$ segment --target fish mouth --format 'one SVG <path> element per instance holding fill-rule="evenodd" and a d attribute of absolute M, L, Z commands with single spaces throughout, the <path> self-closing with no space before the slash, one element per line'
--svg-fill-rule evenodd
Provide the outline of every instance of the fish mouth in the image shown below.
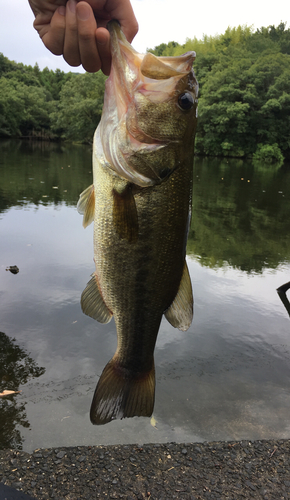
<path fill-rule="evenodd" d="M 144 105 L 144 100 L 156 109 L 161 104 L 172 101 L 172 96 L 177 94 L 179 82 L 191 72 L 195 53 L 191 52 L 175 57 L 156 57 L 153 53 L 140 54 L 129 43 L 122 31 L 118 21 L 113 20 L 108 23 L 107 28 L 110 34 L 110 40 L 112 61 L 110 75 L 106 82 L 106 87 L 102 117 L 98 133 L 95 140 L 98 152 L 102 146 L 104 159 L 107 165 L 122 178 L 141 187 L 147 187 L 162 182 L 165 177 L 162 169 L 162 176 L 159 172 L 159 163 L 155 158 L 160 158 L 161 150 L 181 141 L 175 136 L 170 137 L 153 128 L 149 131 L 144 116 L 140 119 Z M 170 173 L 176 167 L 172 166 Z M 162 126 L 158 126 L 161 131 Z"/>
<path fill-rule="evenodd" d="M 136 127 L 130 119 L 128 120 L 126 115 L 132 103 L 133 98 L 133 94 L 138 85 L 137 81 L 143 58 L 143 54 L 138 53 L 128 42 L 121 29 L 120 24 L 117 20 L 113 20 L 108 23 L 107 28 L 110 33 L 111 39 L 112 73 L 119 98 L 116 103 L 117 107 L 119 121 L 125 118 L 128 135 L 128 139 L 134 148 L 140 148 L 144 144 L 158 145 L 166 144 L 162 141 L 160 141 L 148 135 Z"/>
<path fill-rule="evenodd" d="M 120 23 L 116 20 L 112 20 L 106 25 L 111 37 L 111 45 L 112 63 L 114 67 L 120 71 L 123 76 L 122 80 L 124 84 L 129 83 L 131 79 L 127 76 L 133 76 L 126 73 L 128 69 L 135 73 L 134 68 L 139 68 L 143 77 L 155 80 L 164 80 L 176 76 L 180 77 L 188 73 L 191 69 L 196 56 L 194 50 L 178 56 L 168 57 L 158 57 L 148 51 L 146 54 L 138 53 L 127 40 L 121 29 Z"/>
<path fill-rule="evenodd" d="M 168 142 L 148 135 L 138 127 L 133 117 L 134 113 L 133 105 L 134 93 L 138 92 L 144 95 L 151 101 L 156 103 L 166 101 L 174 91 L 177 83 L 181 78 L 189 73 L 196 55 L 195 52 L 189 52 L 177 57 L 157 57 L 153 54 L 149 52 L 145 54 L 138 53 L 129 43 L 122 31 L 118 20 L 111 20 L 107 25 L 111 38 L 111 49 L 113 73 L 115 73 L 115 84 L 118 90 L 118 95 L 122 97 L 117 104 L 119 120 L 127 112 L 126 126 L 129 134 L 137 143 L 149 144 L 158 146 L 167 144 Z"/>

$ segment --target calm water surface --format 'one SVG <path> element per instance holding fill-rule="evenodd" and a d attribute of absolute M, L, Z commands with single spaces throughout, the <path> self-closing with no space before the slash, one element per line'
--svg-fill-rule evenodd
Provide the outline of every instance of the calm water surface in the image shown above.
<path fill-rule="evenodd" d="M 196 159 L 194 167 L 193 217 L 188 246 L 188 263 L 194 289 L 195 313 L 193 324 L 185 334 L 176 330 L 163 319 L 158 337 L 155 354 L 156 372 L 156 399 L 153 420 L 136 417 L 94 428 L 89 421 L 89 410 L 96 383 L 105 365 L 116 350 L 116 335 L 114 322 L 102 326 L 83 314 L 80 307 L 80 296 L 93 270 L 93 226 L 82 229 L 82 219 L 76 210 L 78 196 L 92 181 L 90 148 L 50 144 L 1 141 L 0 150 L 0 392 L 5 389 L 20 390 L 19 394 L 0 400 L 0 448 L 15 447 L 30 451 L 38 447 L 151 442 L 290 438 L 290 319 L 275 289 L 290 280 L 290 169 L 257 166 L 238 160 L 222 160 Z M 17 265 L 21 271 L 15 275 L 6 271 L 6 266 Z"/>

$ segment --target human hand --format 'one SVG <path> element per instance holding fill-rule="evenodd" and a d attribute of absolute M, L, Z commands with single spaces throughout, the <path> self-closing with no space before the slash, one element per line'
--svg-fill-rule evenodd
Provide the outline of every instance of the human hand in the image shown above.
<path fill-rule="evenodd" d="M 111 63 L 110 44 L 110 36 L 106 26 L 109 19 L 116 19 L 120 22 L 122 30 L 130 43 L 138 31 L 138 24 L 131 5 L 130 0 L 87 0 L 83 1 L 71 0 L 28 0 L 35 16 L 34 27 L 38 32 L 45 46 L 55 55 L 62 55 L 68 64 L 72 66 L 79 66 L 81 63 L 87 72 L 95 72 L 102 68 L 103 74 L 109 75 Z"/>

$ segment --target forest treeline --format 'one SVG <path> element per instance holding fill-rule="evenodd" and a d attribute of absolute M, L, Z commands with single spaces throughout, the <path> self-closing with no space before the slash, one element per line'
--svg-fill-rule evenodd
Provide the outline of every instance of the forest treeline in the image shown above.
<path fill-rule="evenodd" d="M 262 27 L 254 32 L 252 28 L 245 26 L 227 29 L 224 34 L 211 37 L 205 35 L 202 40 L 188 38 L 183 45 L 173 42 L 162 44 L 149 51 L 159 56 L 169 56 L 178 55 L 193 49 L 197 55 L 194 66 L 200 89 L 199 94 L 199 116 L 196 143 L 196 153 L 200 155 L 246 157 L 252 157 L 266 161 L 290 159 L 290 29 L 286 29 L 286 24 L 281 22 L 279 26 Z M 33 67 L 13 62 L 0 53 L 0 137 L 21 137 L 36 136 L 53 139 L 60 139 L 90 143 L 95 129 L 101 117 L 105 81 L 106 77 L 100 72 L 93 74 L 65 73 L 59 70 L 53 71 L 46 68 L 41 71 L 37 64 Z"/>

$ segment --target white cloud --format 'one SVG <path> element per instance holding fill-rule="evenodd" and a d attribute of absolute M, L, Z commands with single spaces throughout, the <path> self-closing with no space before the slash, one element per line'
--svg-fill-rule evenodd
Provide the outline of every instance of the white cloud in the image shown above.
<path fill-rule="evenodd" d="M 230 0 L 210 0 L 206 2 L 195 2 L 190 0 L 142 0 L 132 0 L 132 4 L 139 23 L 139 32 L 133 43 L 134 47 L 141 52 L 145 52 L 146 48 L 151 48 L 163 42 L 176 41 L 182 44 L 188 38 L 202 38 L 203 34 L 212 35 L 224 32 L 229 25 L 233 27 L 245 24 L 257 28 L 273 24 L 278 25 L 281 21 L 290 23 L 290 14 L 289 5 L 286 0 L 276 0 L 275 5 L 259 0 L 245 0 L 237 9 L 237 4 Z M 0 51 L 11 60 L 33 65 L 37 62 L 42 70 L 46 65 L 51 69 L 59 68 L 65 71 L 80 71 L 80 68 L 70 68 L 61 57 L 52 55 L 43 45 L 32 25 L 33 21 L 33 16 L 27 0 L 13 0 L 7 1 L 1 0 L 0 34 Z"/>
<path fill-rule="evenodd" d="M 278 25 L 281 20 L 285 22 L 290 21 L 289 3 L 284 0 L 276 0 L 274 9 L 270 3 L 254 0 L 245 0 L 237 9 L 237 4 L 231 0 L 210 0 L 206 2 L 195 2 L 190 0 L 146 0 L 131 0 L 140 27 L 139 32 L 133 44 L 137 50 L 143 51 L 148 47 L 153 47 L 163 42 L 176 41 L 182 44 L 187 38 L 202 38 L 203 34 L 212 35 L 223 33 L 228 26 L 234 27 L 240 25 L 254 25 L 254 29 L 270 25 Z"/>

